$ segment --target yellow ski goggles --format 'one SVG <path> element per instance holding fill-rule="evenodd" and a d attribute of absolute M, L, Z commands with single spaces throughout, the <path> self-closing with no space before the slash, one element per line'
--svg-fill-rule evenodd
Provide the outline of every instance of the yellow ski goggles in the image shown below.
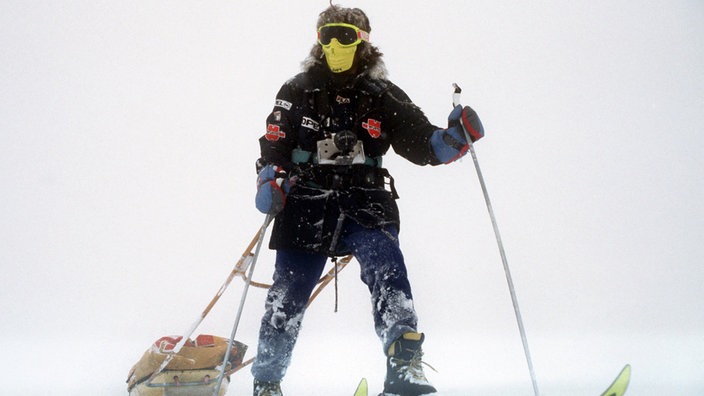
<path fill-rule="evenodd" d="M 355 25 L 343 23 L 329 23 L 320 27 L 317 32 L 318 36 L 318 42 L 322 45 L 329 45 L 334 37 L 342 45 L 340 46 L 347 47 L 356 45 L 363 41 L 369 42 L 369 33 L 362 30 Z"/>

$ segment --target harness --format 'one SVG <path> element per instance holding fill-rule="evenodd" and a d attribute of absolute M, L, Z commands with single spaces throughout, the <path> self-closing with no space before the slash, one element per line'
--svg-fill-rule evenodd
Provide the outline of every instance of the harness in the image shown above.
<path fill-rule="evenodd" d="M 308 163 L 326 165 L 354 165 L 361 164 L 373 167 L 381 167 L 382 156 L 368 157 L 365 152 L 364 144 L 359 138 L 356 131 L 356 124 L 361 117 L 359 113 L 365 113 L 372 108 L 373 98 L 369 95 L 355 95 L 355 98 L 345 98 L 338 94 L 336 99 L 337 105 L 331 104 L 330 95 L 327 89 L 313 88 L 307 90 L 308 100 L 318 118 L 316 122 L 320 134 L 313 148 L 309 145 L 304 149 L 300 147 L 293 149 L 291 159 L 293 163 L 298 164 Z"/>
<path fill-rule="evenodd" d="M 346 190 L 353 187 L 375 189 L 387 189 L 391 192 L 394 199 L 398 199 L 399 197 L 395 188 L 394 179 L 385 168 L 374 167 L 365 165 L 324 165 L 300 164 L 295 174 L 298 178 L 297 183 L 302 183 L 309 187 L 334 190 Z"/>

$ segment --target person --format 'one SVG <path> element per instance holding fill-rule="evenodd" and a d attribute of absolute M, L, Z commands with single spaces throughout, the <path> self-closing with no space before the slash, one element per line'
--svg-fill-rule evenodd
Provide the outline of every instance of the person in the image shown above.
<path fill-rule="evenodd" d="M 302 64 L 303 71 L 285 83 L 277 94 L 274 107 L 266 121 L 266 133 L 260 138 L 261 156 L 257 161 L 257 185 L 256 206 L 262 212 L 275 217 L 269 247 L 276 251 L 273 284 L 268 292 L 259 334 L 257 357 L 252 367 L 254 396 L 282 395 L 281 382 L 290 363 L 307 302 L 328 258 L 352 254 L 360 264 L 361 278 L 370 290 L 375 329 L 387 359 L 384 392 L 406 396 L 426 394 L 436 391 L 426 378 L 421 363 L 424 335 L 417 330 L 418 319 L 399 241 L 399 216 L 393 179 L 382 165 L 382 159 L 390 147 L 398 154 L 418 165 L 437 165 L 451 163 L 466 153 L 468 147 L 462 124 L 474 141 L 483 136 L 483 127 L 472 108 L 457 106 L 451 111 L 447 128 L 435 127 L 401 89 L 386 78 L 386 70 L 380 50 L 370 43 L 371 24 L 363 10 L 332 5 L 319 14 L 317 22 L 318 41 Z"/>

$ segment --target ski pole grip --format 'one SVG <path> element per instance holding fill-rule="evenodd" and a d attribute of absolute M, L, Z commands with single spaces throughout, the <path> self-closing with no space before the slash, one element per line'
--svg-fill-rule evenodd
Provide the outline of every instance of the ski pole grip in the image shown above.
<path fill-rule="evenodd" d="M 462 111 L 460 119 L 460 124 L 465 135 L 465 137 L 471 148 L 472 147 L 472 143 L 482 138 L 484 135 L 483 127 L 477 116 L 475 111 L 466 105 Z M 453 83 L 454 90 L 453 95 L 453 107 L 460 105 L 460 98 L 462 90 L 457 83 Z"/>
<path fill-rule="evenodd" d="M 462 90 L 457 83 L 453 83 L 454 90 L 453 95 L 453 107 L 455 107 L 460 104 L 460 98 Z"/>

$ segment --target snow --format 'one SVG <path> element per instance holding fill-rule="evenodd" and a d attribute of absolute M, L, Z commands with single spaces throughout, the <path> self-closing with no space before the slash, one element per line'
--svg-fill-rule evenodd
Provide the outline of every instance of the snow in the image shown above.
<path fill-rule="evenodd" d="M 151 343 L 163 335 L 183 333 L 210 301 L 264 219 L 253 207 L 258 139 L 280 85 L 296 73 L 314 41 L 313 25 L 325 2 L 170 2 L 28 2 L 11 0 L 0 3 L 0 225 L 0 345 L 4 395 L 126 395 L 127 372 Z M 569 2 L 421 1 L 387 2 L 361 0 L 343 4 L 363 8 L 372 20 L 371 40 L 384 52 L 390 76 L 440 126 L 450 112 L 453 81 L 463 88 L 462 100 L 478 111 L 487 133 L 476 147 L 508 256 L 542 395 L 595 395 L 604 390 L 627 362 L 633 367 L 630 395 L 704 395 L 704 315 L 697 302 L 704 300 L 704 187 L 703 178 L 704 74 L 704 6 L 692 1 L 656 2 L 609 1 Z M 390 152 L 383 161 L 395 179 L 402 221 L 400 240 L 409 269 L 421 330 L 427 334 L 424 359 L 439 371 L 426 373 L 444 395 L 532 395 L 532 389 L 495 240 L 470 158 L 446 167 L 420 168 Z M 327 289 L 306 314 L 299 342 L 283 388 L 287 395 L 351 395 L 362 375 L 370 380 L 371 395 L 383 386 L 384 358 L 371 321 L 368 293 L 354 261 L 339 277 L 339 313 L 333 313 L 334 295 Z M 196 333 L 229 335 L 243 284 L 236 279 Z M 264 291 L 251 289 L 237 337 L 253 350 L 264 304 Z M 233 376 L 229 396 L 251 394 L 251 376 L 247 369 Z M 267 282 L 271 275 L 273 253 L 263 248 L 254 279 Z"/>

